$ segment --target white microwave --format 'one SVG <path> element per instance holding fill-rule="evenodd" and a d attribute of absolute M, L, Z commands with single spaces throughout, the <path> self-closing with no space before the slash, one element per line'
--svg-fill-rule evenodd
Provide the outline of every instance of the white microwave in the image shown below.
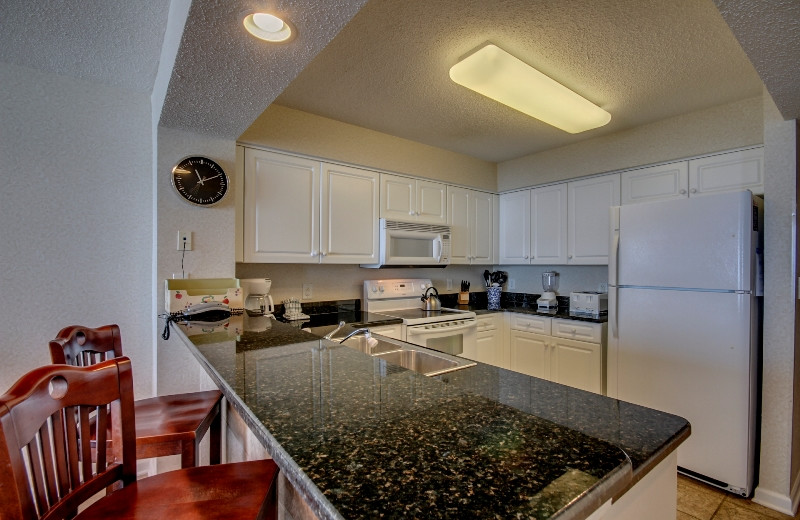
<path fill-rule="evenodd" d="M 379 263 L 366 265 L 362 263 L 361 267 L 374 268 L 403 266 L 408 267 L 446 267 L 450 260 L 450 228 L 446 226 L 394 221 L 380 218 L 379 245 Z"/>

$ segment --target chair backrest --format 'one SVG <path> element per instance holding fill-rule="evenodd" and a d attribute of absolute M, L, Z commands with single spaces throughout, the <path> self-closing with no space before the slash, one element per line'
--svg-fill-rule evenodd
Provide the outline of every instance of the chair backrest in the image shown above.
<path fill-rule="evenodd" d="M 119 326 L 115 324 L 92 328 L 76 325 L 65 327 L 56 335 L 56 340 L 64 340 L 60 343 L 51 341 L 49 346 L 52 362 L 58 364 L 67 364 L 75 366 L 89 366 L 99 362 L 118 357 L 123 356 Z"/>
<path fill-rule="evenodd" d="M 76 367 L 65 365 L 50 365 L 37 368 L 20 378 L 0 399 L 0 500 L 3 519 L 16 520 L 70 518 L 76 513 L 79 505 L 108 486 L 133 483 L 136 478 L 135 432 L 132 373 L 129 358 L 121 357 L 88 367 Z M 109 415 L 113 416 L 111 451 L 97 450 L 97 461 L 93 466 L 90 443 L 90 424 L 95 421 L 98 446 L 105 445 Z"/>

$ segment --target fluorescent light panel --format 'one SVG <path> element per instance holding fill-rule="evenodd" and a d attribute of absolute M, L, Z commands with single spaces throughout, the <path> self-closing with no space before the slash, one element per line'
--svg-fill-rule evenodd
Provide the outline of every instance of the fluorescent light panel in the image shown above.
<path fill-rule="evenodd" d="M 453 81 L 476 92 L 567 132 L 575 134 L 605 125 L 611 120 L 611 114 L 493 44 L 488 44 L 451 67 L 450 76 Z"/>

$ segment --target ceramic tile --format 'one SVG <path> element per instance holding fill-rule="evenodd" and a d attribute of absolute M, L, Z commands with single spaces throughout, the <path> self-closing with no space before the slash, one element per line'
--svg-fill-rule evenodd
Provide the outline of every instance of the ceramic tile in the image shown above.
<path fill-rule="evenodd" d="M 791 520 L 793 517 L 784 514 L 768 508 L 747 499 L 740 498 L 733 496 L 727 496 L 723 504 L 724 508 L 721 508 L 720 511 L 738 509 L 745 510 L 751 514 L 755 514 L 757 516 L 741 516 L 743 513 L 739 516 L 721 517 L 719 518 L 757 518 L 781 520 Z"/>
<path fill-rule="evenodd" d="M 757 508 L 750 507 L 750 505 L 757 505 L 745 500 L 736 501 L 725 499 L 719 509 L 713 517 L 713 520 L 744 520 L 791 519 L 791 517 L 776 512 L 763 507 Z"/>
<path fill-rule="evenodd" d="M 677 506 L 678 510 L 700 520 L 711 520 L 717 510 L 725 497 L 721 491 L 716 491 L 690 479 L 679 476 L 678 483 L 678 502 Z"/>

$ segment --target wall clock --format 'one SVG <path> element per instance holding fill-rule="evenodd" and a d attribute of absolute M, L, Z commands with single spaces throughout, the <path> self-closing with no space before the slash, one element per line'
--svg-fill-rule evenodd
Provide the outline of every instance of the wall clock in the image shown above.
<path fill-rule="evenodd" d="M 192 204 L 204 207 L 211 206 L 221 201 L 227 192 L 229 183 L 226 173 L 215 161 L 205 157 L 191 156 L 181 160 L 173 167 L 171 179 L 172 184 L 176 191 L 183 199 Z"/>

